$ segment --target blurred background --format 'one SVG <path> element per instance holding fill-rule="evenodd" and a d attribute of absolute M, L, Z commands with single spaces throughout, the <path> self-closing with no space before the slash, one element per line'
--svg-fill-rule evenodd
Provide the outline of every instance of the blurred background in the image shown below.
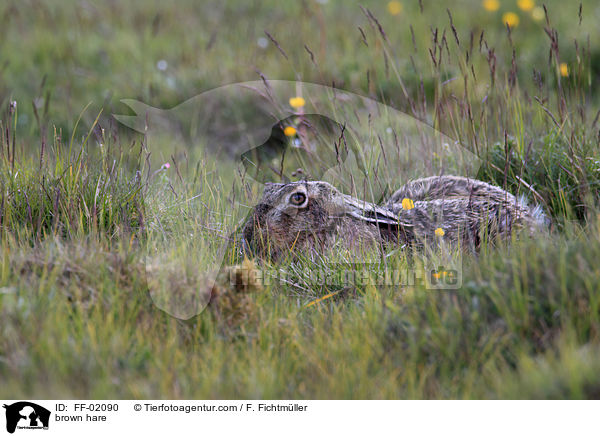
<path fill-rule="evenodd" d="M 33 110 L 35 106 L 41 122 L 69 132 L 85 106 L 90 104 L 82 118 L 90 125 L 102 108 L 104 120 L 114 113 L 127 113 L 127 108 L 118 102 L 124 98 L 139 99 L 152 106 L 170 108 L 202 92 L 226 84 L 263 78 L 306 81 L 338 87 L 379 100 L 435 124 L 436 108 L 454 97 L 462 99 L 468 91 L 472 104 L 476 106 L 497 87 L 520 88 L 531 98 L 555 91 L 559 80 L 567 84 L 577 81 L 590 89 L 595 104 L 598 96 L 594 91 L 600 69 L 600 45 L 597 24 L 600 19 L 600 4 L 593 0 L 578 2 L 546 0 L 547 18 L 542 3 L 535 0 L 457 0 L 443 3 L 427 0 L 342 2 L 330 0 L 276 1 L 172 1 L 76 1 L 4 0 L 0 6 L 0 102 L 5 109 L 8 100 L 17 100 L 19 137 L 26 142 L 38 142 L 40 127 Z M 490 131 L 501 139 L 501 127 Z M 452 126 L 437 126 L 452 134 Z"/>

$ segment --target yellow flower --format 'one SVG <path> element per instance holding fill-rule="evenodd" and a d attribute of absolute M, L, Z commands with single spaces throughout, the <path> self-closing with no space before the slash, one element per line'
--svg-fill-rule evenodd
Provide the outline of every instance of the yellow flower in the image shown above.
<path fill-rule="evenodd" d="M 388 12 L 392 15 L 399 15 L 402 11 L 403 10 L 403 6 L 401 2 L 397 1 L 389 1 L 387 5 Z"/>
<path fill-rule="evenodd" d="M 545 17 L 545 13 L 543 8 L 538 6 L 533 9 L 531 13 L 532 14 L 532 18 L 536 21 L 540 21 L 544 19 Z"/>
<path fill-rule="evenodd" d="M 404 198 L 401 203 L 403 209 L 409 210 L 414 208 L 414 201 L 408 198 Z"/>
<path fill-rule="evenodd" d="M 488 11 L 492 12 L 496 11 L 500 8 L 500 4 L 498 0 L 483 0 L 483 7 Z"/>
<path fill-rule="evenodd" d="M 296 109 L 303 107 L 305 104 L 305 99 L 301 97 L 293 97 L 289 99 L 289 105 Z"/>
<path fill-rule="evenodd" d="M 284 134 L 289 137 L 293 136 L 295 135 L 297 131 L 294 127 L 290 126 L 286 126 L 284 129 Z"/>
<path fill-rule="evenodd" d="M 517 3 L 518 6 L 521 10 L 526 11 L 530 11 L 534 8 L 535 4 L 534 0 L 518 0 Z"/>
<path fill-rule="evenodd" d="M 569 75 L 569 69 L 567 64 L 565 63 L 560 63 L 559 67 L 560 75 L 563 77 L 568 77 Z"/>
<path fill-rule="evenodd" d="M 435 235 L 438 237 L 443 237 L 445 235 L 445 231 L 441 228 L 436 228 L 435 231 Z"/>
<path fill-rule="evenodd" d="M 502 15 L 502 22 L 512 28 L 518 26 L 518 25 L 520 21 L 519 17 L 516 13 L 512 12 L 508 12 Z"/>

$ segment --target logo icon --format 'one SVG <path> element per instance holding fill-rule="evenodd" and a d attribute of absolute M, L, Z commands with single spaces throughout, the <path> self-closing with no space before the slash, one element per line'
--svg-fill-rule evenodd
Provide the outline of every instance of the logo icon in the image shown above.
<path fill-rule="evenodd" d="M 22 401 L 7 405 L 2 405 L 6 410 L 6 428 L 9 433 L 14 433 L 16 429 L 48 429 L 50 416 L 51 412 L 43 407 L 31 402 Z"/>

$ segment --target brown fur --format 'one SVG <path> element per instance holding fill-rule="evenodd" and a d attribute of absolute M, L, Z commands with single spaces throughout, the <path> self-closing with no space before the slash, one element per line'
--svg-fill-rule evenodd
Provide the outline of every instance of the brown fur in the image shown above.
<path fill-rule="evenodd" d="M 445 232 L 444 239 L 454 242 L 458 241 L 479 246 L 482 238 L 486 238 L 490 241 L 500 238 L 509 238 L 514 229 L 526 229 L 531 235 L 545 226 L 546 219 L 539 208 L 531 208 L 521 199 L 498 187 L 478 180 L 454 176 L 435 176 L 409 182 L 393 194 L 386 204 L 388 208 L 398 215 L 400 219 L 415 225 L 415 233 L 426 239 L 432 239 L 435 235 L 435 228 L 442 228 Z M 414 208 L 407 210 L 402 207 L 402 201 L 405 197 L 414 201 Z"/>
<path fill-rule="evenodd" d="M 416 180 L 407 184 L 394 193 L 384 207 L 359 200 L 341 193 L 328 183 L 319 181 L 306 181 L 283 184 L 267 184 L 260 203 L 256 206 L 243 231 L 244 244 L 249 250 L 262 257 L 278 258 L 294 250 L 304 251 L 311 249 L 321 252 L 339 242 L 350 249 L 368 246 L 380 247 L 388 243 L 399 244 L 425 243 L 440 239 L 434 232 L 439 228 L 444 230 L 443 241 L 478 247 L 482 241 L 508 237 L 514 229 L 525 227 L 532 233 L 543 226 L 543 217 L 539 212 L 500 188 L 477 180 L 451 176 L 442 176 Z M 294 205 L 291 201 L 292 195 L 299 194 L 307 199 L 302 205 Z M 404 209 L 401 202 L 405 197 L 414 201 L 414 209 Z"/>

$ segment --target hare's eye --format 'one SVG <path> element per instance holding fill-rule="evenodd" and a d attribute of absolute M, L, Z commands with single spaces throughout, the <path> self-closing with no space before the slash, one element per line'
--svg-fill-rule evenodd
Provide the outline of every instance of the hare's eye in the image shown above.
<path fill-rule="evenodd" d="M 306 196 L 304 193 L 300 192 L 296 192 L 291 195 L 289 199 L 289 202 L 293 205 L 297 206 L 301 206 L 306 200 Z"/>

